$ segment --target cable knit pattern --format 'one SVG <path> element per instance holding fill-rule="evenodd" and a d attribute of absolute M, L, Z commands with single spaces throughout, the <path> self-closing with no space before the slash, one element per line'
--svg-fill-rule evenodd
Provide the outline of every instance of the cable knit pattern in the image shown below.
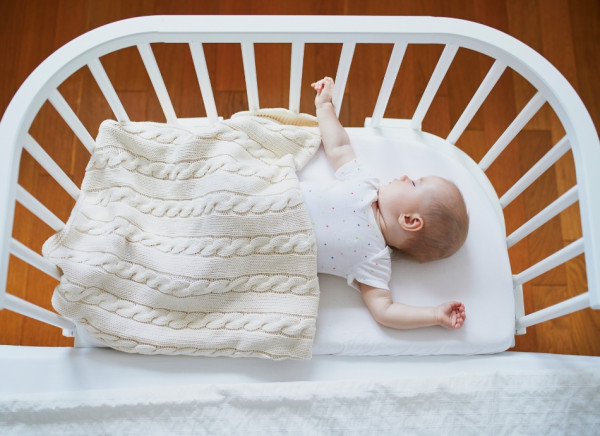
<path fill-rule="evenodd" d="M 101 190 L 97 192 L 89 191 L 85 201 L 106 207 L 110 202 L 125 203 L 129 206 L 137 209 L 141 212 L 159 217 L 196 217 L 213 213 L 236 214 L 240 215 L 269 213 L 302 206 L 304 202 L 300 190 L 296 189 L 276 195 L 269 195 L 265 194 L 258 198 L 252 195 L 242 194 L 226 190 L 211 192 L 205 195 L 190 199 L 180 198 L 172 200 L 152 197 L 136 192 L 134 188 L 123 186 L 118 186 Z"/>
<path fill-rule="evenodd" d="M 295 173 L 310 159 L 321 143 L 315 117 L 279 109 L 266 109 L 254 113 L 244 112 L 209 128 L 187 128 L 166 124 L 103 121 L 82 185 L 81 194 L 64 229 L 45 242 L 42 253 L 63 271 L 63 276 L 51 299 L 56 311 L 72 320 L 106 346 L 131 353 L 310 359 L 319 298 L 316 270 L 316 248 L 310 220 Z"/>

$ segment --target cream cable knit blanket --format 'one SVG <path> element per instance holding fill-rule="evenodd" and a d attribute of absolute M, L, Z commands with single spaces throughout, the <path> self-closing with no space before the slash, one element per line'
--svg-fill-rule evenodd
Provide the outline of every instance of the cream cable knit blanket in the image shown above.
<path fill-rule="evenodd" d="M 254 113 L 241 113 L 210 128 L 191 130 L 169 124 L 103 122 L 100 128 L 96 147 L 87 168 L 80 196 L 65 228 L 45 242 L 42 253 L 65 273 L 51 300 L 57 312 L 71 319 L 105 345 L 126 352 L 150 354 L 180 354 L 210 356 L 249 356 L 274 359 L 310 358 L 319 298 L 316 270 L 316 248 L 311 224 L 295 174 L 313 155 L 320 143 L 315 117 L 272 108 Z"/>

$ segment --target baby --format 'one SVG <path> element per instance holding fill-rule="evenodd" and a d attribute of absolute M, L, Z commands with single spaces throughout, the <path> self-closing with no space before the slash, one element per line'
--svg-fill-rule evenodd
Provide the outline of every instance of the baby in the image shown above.
<path fill-rule="evenodd" d="M 468 229 L 468 218 L 462 194 L 453 183 L 440 177 L 430 176 L 413 180 L 404 175 L 387 185 L 380 186 L 379 182 L 356 156 L 346 132 L 338 120 L 331 100 L 334 83 L 331 78 L 326 77 L 312 85 L 316 92 L 315 102 L 316 112 L 325 153 L 335 170 L 336 182 L 326 186 L 313 186 L 303 184 L 303 191 L 313 224 L 318 247 L 318 272 L 342 276 L 347 279 L 349 285 L 359 289 L 366 305 L 377 322 L 392 328 L 407 329 L 438 325 L 454 329 L 461 328 L 465 320 L 465 309 L 462 303 L 454 301 L 444 303 L 436 307 L 415 307 L 393 302 L 389 289 L 391 270 L 391 253 L 390 246 L 420 262 L 435 260 L 450 256 L 464 243 Z"/>

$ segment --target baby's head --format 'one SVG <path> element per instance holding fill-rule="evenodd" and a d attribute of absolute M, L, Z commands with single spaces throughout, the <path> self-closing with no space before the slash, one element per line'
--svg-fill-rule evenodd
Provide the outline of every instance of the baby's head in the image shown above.
<path fill-rule="evenodd" d="M 467 236 L 469 221 L 463 196 L 455 184 L 446 179 L 435 176 L 424 177 L 416 180 L 404 176 L 380 188 L 378 199 L 379 215 L 378 219 L 387 243 L 418 261 L 423 262 L 445 258 L 456 252 L 463 244 Z"/>

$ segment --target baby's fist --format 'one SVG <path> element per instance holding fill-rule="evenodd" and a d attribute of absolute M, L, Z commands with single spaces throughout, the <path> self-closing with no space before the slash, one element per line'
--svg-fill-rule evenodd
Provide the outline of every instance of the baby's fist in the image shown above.
<path fill-rule="evenodd" d="M 459 302 L 454 301 L 444 303 L 437 307 L 436 314 L 439 325 L 447 328 L 454 329 L 458 329 L 462 327 L 466 319 L 465 308 L 463 304 Z"/>
<path fill-rule="evenodd" d="M 312 88 L 316 90 L 315 105 L 317 107 L 323 104 L 330 103 L 332 99 L 332 95 L 334 86 L 334 82 L 332 78 L 328 77 L 324 77 L 324 78 L 318 81 L 311 84 Z"/>

